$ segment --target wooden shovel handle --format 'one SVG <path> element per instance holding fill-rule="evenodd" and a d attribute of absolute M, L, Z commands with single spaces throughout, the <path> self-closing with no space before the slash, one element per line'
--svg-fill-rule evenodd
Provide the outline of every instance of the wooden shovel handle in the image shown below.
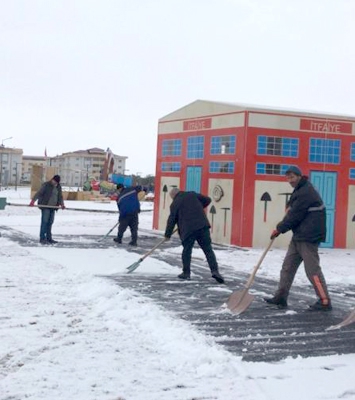
<path fill-rule="evenodd" d="M 245 286 L 248 290 L 249 289 L 253 282 L 256 274 L 266 255 L 270 249 L 275 239 L 271 239 L 270 242 L 262 254 L 257 264 L 254 268 Z"/>
<path fill-rule="evenodd" d="M 85 209 L 69 207 L 65 207 L 65 210 L 72 211 L 92 212 L 101 213 L 119 214 L 119 212 L 118 211 L 110 210 L 106 210 L 100 209 L 102 210 L 94 209 Z M 29 207 L 45 208 L 54 209 L 61 209 L 61 207 L 59 206 L 54 206 L 40 205 L 36 204 L 32 206 L 28 204 L 24 204 L 8 203 L 7 201 L 6 205 L 12 206 Z M 150 212 L 153 210 L 141 210 L 141 212 Z"/>
<path fill-rule="evenodd" d="M 8 203 L 7 201 L 6 205 L 12 206 L 29 207 L 39 207 L 43 208 L 58 209 L 60 208 L 60 206 L 56 206 L 40 205 L 35 205 L 35 204 L 32 206 L 28 204 L 24 204 Z"/>
<path fill-rule="evenodd" d="M 163 243 L 168 240 L 165 236 L 161 241 L 157 243 L 154 247 L 145 254 L 142 256 L 140 260 L 142 261 L 147 257 Z M 176 228 L 173 232 L 172 234 L 176 233 L 178 229 Z"/>

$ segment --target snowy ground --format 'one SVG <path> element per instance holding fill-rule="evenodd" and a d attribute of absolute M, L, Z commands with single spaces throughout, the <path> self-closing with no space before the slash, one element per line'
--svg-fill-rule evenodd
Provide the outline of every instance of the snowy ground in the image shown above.
<path fill-rule="evenodd" d="M 123 248 L 95 249 L 71 249 L 52 246 L 22 247 L 11 241 L 5 229 L 0 230 L 0 400 L 44 399 L 57 400 L 190 400 L 214 399 L 223 400 L 246 399 L 250 400 L 355 399 L 355 382 L 354 377 L 355 355 L 289 359 L 276 363 L 247 363 L 229 353 L 184 321 L 178 319 L 149 300 L 98 276 L 102 274 L 122 274 L 123 280 L 126 267 L 137 260 L 137 254 L 128 252 Z M 57 213 L 52 235 L 105 235 L 117 220 L 117 215 L 66 210 Z M 321 258 L 323 270 L 329 284 L 336 283 L 355 284 L 354 250 L 322 250 Z M 39 238 L 40 211 L 36 208 L 7 206 L 0 213 L 0 228 L 7 226 L 27 234 L 32 238 Z M 230 259 L 230 253 L 218 252 L 217 257 L 221 265 L 235 265 L 236 270 L 250 271 L 263 250 L 255 249 L 247 252 L 240 252 L 237 260 Z M 273 249 L 267 256 L 259 274 L 277 280 L 284 250 Z M 146 273 L 166 274 L 167 279 L 175 279 L 176 271 L 164 262 L 148 258 L 143 262 Z M 3 190 L 0 194 L 8 202 L 29 204 L 29 190 L 20 187 L 18 191 Z M 106 204 L 66 201 L 66 207 L 116 210 L 116 203 Z M 140 217 L 140 228 L 150 229 L 152 224 L 152 212 L 143 212 Z M 300 270 L 295 283 L 309 287 L 304 272 Z"/>

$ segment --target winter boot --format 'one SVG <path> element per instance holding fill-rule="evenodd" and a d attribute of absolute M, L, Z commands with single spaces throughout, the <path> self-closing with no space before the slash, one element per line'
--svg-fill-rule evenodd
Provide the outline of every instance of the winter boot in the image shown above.
<path fill-rule="evenodd" d="M 190 280 L 191 278 L 190 279 L 190 274 L 185 272 L 182 273 L 178 275 L 178 278 L 181 279 L 186 280 Z"/>
<path fill-rule="evenodd" d="M 288 307 L 286 298 L 283 297 L 279 295 L 275 295 L 274 297 L 270 298 L 264 298 L 264 301 L 268 303 L 269 304 L 277 305 L 277 307 L 281 309 L 286 308 Z"/>
<path fill-rule="evenodd" d="M 312 305 L 310 305 L 308 310 L 311 311 L 331 311 L 332 309 L 331 301 L 329 300 L 328 299 L 327 304 L 321 303 L 323 302 L 319 299 L 317 302 Z"/>
<path fill-rule="evenodd" d="M 218 271 L 218 270 L 212 272 L 212 276 L 218 283 L 223 284 L 225 283 L 224 279 Z"/>
<path fill-rule="evenodd" d="M 137 247 L 137 242 L 131 241 L 130 243 L 129 241 L 129 246 Z"/>
<path fill-rule="evenodd" d="M 122 242 L 122 240 L 116 237 L 116 238 L 113 239 L 113 241 L 119 244 L 123 243 Z"/>

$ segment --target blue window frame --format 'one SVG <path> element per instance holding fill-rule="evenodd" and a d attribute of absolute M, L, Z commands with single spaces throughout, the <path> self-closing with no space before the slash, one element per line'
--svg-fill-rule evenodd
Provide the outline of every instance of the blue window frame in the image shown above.
<path fill-rule="evenodd" d="M 180 139 L 168 139 L 162 141 L 162 156 L 179 156 L 181 155 L 182 147 L 182 140 Z"/>
<path fill-rule="evenodd" d="M 196 136 L 192 137 L 189 137 L 188 139 L 187 158 L 190 159 L 202 159 L 204 156 L 204 136 Z"/>
<path fill-rule="evenodd" d="M 285 175 L 286 172 L 290 165 L 282 164 L 278 164 L 260 163 L 256 163 L 256 174 L 259 175 Z"/>
<path fill-rule="evenodd" d="M 211 140 L 211 154 L 215 155 L 216 154 L 235 154 L 236 144 L 236 137 L 234 136 L 213 136 Z"/>
<path fill-rule="evenodd" d="M 223 162 L 211 161 L 209 167 L 209 172 L 212 173 L 224 173 L 233 174 L 234 172 L 234 166 L 235 166 L 234 162 Z"/>
<path fill-rule="evenodd" d="M 311 138 L 310 140 L 309 161 L 315 163 L 340 164 L 340 149 L 341 141 L 338 139 L 329 139 Z"/>
<path fill-rule="evenodd" d="M 351 143 L 350 155 L 350 159 L 351 161 L 355 161 L 355 143 Z"/>
<path fill-rule="evenodd" d="M 179 162 L 162 162 L 161 167 L 162 172 L 180 172 L 181 170 L 181 163 Z"/>
<path fill-rule="evenodd" d="M 355 181 L 355 168 L 350 168 L 349 171 L 349 179 L 354 179 Z"/>
<path fill-rule="evenodd" d="M 268 136 L 258 136 L 257 151 L 257 155 L 273 155 L 287 157 L 294 157 L 294 158 L 298 157 L 299 151 L 299 138 L 288 138 Z"/>

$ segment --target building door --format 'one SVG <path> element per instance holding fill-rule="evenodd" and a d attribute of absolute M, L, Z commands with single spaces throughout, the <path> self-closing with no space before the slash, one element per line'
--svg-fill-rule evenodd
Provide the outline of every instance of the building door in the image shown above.
<path fill-rule="evenodd" d="M 337 173 L 333 172 L 311 171 L 310 179 L 312 183 L 315 187 L 321 196 L 323 200 L 324 204 L 326 208 L 326 220 L 327 230 L 326 241 L 320 245 L 323 247 L 332 248 L 334 244 L 334 233 L 335 215 L 336 197 L 337 177 Z"/>
<path fill-rule="evenodd" d="M 191 167 L 187 167 L 186 182 L 186 191 L 195 191 L 196 193 L 200 193 L 201 189 L 201 185 L 202 167 L 200 166 L 197 167 L 193 166 L 189 166 Z"/>

